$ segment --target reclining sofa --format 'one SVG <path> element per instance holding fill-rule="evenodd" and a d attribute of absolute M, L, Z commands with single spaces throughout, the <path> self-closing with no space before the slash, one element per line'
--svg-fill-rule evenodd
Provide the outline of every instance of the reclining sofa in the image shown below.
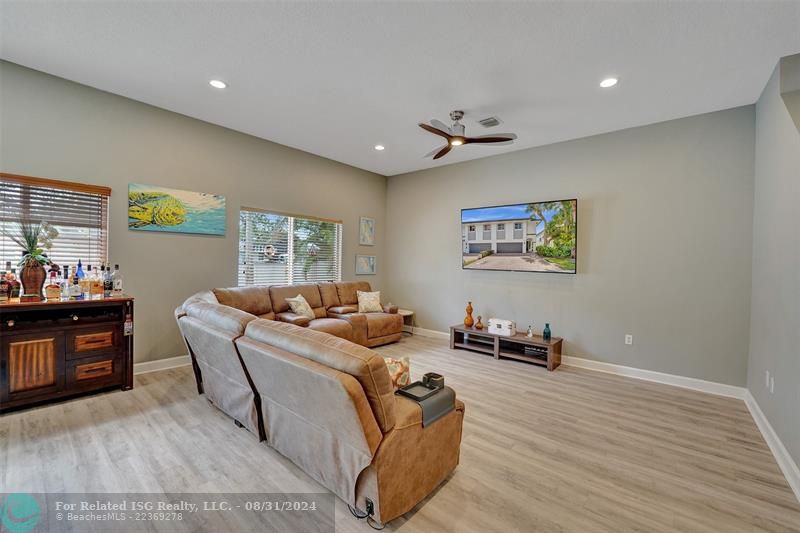
<path fill-rule="evenodd" d="M 357 291 L 371 292 L 370 284 L 366 282 L 329 282 L 263 287 L 250 287 L 223 289 L 215 289 L 201 297 L 208 300 L 245 311 L 261 318 L 286 322 L 331 334 L 354 342 L 363 346 L 373 347 L 397 341 L 401 338 L 403 327 L 403 318 L 397 314 L 398 310 L 397 306 L 383 306 L 383 312 L 375 313 L 358 313 Z M 311 319 L 293 313 L 285 299 L 302 295 L 313 310 L 315 318 Z"/>
<path fill-rule="evenodd" d="M 446 479 L 458 464 L 464 409 L 464 403 L 457 399 L 455 410 L 423 429 L 421 409 L 417 403 L 395 394 L 384 359 L 378 353 L 352 340 L 383 342 L 395 335 L 385 331 L 378 318 L 369 336 L 370 319 L 347 308 L 353 305 L 348 292 L 334 292 L 339 304 L 326 306 L 322 297 L 314 302 L 307 296 L 318 317 L 307 324 L 292 323 L 292 317 L 279 316 L 287 310 L 275 300 L 282 295 L 295 296 L 295 292 L 276 288 L 243 288 L 208 291 L 192 296 L 176 310 L 176 318 L 191 355 L 198 389 L 209 401 L 300 467 L 305 472 L 350 505 L 371 515 L 373 519 L 384 524 L 412 509 Z M 327 303 L 338 303 L 330 286 Z M 337 320 L 351 327 L 331 323 L 327 320 Z"/>

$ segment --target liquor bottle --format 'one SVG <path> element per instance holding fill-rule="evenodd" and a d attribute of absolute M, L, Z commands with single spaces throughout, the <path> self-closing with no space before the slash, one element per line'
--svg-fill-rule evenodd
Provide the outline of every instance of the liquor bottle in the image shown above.
<path fill-rule="evenodd" d="M 56 272 L 51 270 L 50 275 L 50 281 L 45 287 L 45 296 L 48 301 L 56 301 L 61 299 L 61 287 L 56 276 Z"/>
<path fill-rule="evenodd" d="M 90 293 L 92 299 L 102 299 L 103 297 L 104 289 L 102 275 L 101 271 L 95 269 L 94 273 L 90 277 Z"/>
<path fill-rule="evenodd" d="M 8 281 L 5 276 L 6 271 L 0 271 L 0 304 L 9 302 L 10 285 Z"/>
<path fill-rule="evenodd" d="M 91 286 L 92 266 L 89 264 L 86 271 L 82 278 L 79 273 L 79 283 L 83 299 L 88 300 L 91 298 L 91 291 L 90 293 Z M 82 266 L 79 261 L 78 268 L 80 273 L 82 271 Z"/>
<path fill-rule="evenodd" d="M 60 281 L 61 291 L 61 300 L 69 300 L 71 292 L 71 280 L 69 274 L 69 266 L 65 265 L 63 268 L 63 275 Z"/>
<path fill-rule="evenodd" d="M 82 268 L 82 264 L 80 259 L 79 258 L 76 269 L 75 274 L 79 279 L 82 279 L 86 277 L 86 276 Z"/>
<path fill-rule="evenodd" d="M 104 291 L 104 297 L 107 298 L 112 296 L 113 288 L 113 281 L 111 269 L 110 264 L 104 271 L 103 281 Z"/>
<path fill-rule="evenodd" d="M 83 295 L 82 290 L 80 284 L 80 279 L 77 274 L 78 267 L 76 265 L 75 271 L 72 276 L 71 280 L 70 297 L 71 300 L 83 300 Z"/>
<path fill-rule="evenodd" d="M 18 300 L 20 297 L 22 288 L 21 283 L 17 277 L 15 268 L 12 268 L 10 274 L 6 274 L 6 278 L 8 279 L 10 286 L 10 291 L 9 295 L 10 299 L 14 300 Z"/>
<path fill-rule="evenodd" d="M 115 264 L 114 268 L 114 272 L 112 276 L 113 284 L 112 296 L 116 297 L 123 297 L 123 282 L 121 273 L 118 264 Z"/>

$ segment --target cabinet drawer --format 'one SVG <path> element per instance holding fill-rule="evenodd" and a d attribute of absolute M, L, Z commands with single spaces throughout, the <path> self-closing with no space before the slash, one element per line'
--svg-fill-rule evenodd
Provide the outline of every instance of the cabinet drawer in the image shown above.
<path fill-rule="evenodd" d="M 117 356 L 99 356 L 75 360 L 68 362 L 67 367 L 67 386 L 75 388 L 86 389 L 103 387 L 115 384 L 120 382 L 121 376 L 120 358 Z"/>
<path fill-rule="evenodd" d="M 110 324 L 102 327 L 92 328 L 72 331 L 67 334 L 66 350 L 68 359 L 82 358 L 95 354 L 106 353 L 116 351 L 120 346 L 120 338 L 121 340 L 120 327 L 118 324 Z"/>

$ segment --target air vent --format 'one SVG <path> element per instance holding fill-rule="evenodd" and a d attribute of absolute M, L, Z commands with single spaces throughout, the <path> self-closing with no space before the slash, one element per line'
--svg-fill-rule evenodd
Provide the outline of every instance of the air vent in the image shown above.
<path fill-rule="evenodd" d="M 490 116 L 490 117 L 485 118 L 478 121 L 478 123 L 487 128 L 495 127 L 496 126 L 500 124 L 500 121 L 498 117 L 494 116 Z"/>

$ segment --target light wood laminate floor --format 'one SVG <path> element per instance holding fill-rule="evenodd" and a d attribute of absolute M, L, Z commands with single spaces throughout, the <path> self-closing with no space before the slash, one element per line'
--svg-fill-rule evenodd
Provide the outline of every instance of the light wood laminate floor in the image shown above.
<path fill-rule="evenodd" d="M 409 533 L 437 531 L 474 532 L 707 532 L 800 531 L 800 507 L 742 401 L 565 366 L 552 373 L 533 365 L 448 349 L 445 341 L 406 336 L 400 343 L 378 349 L 383 355 L 410 355 L 414 379 L 429 371 L 440 371 L 467 404 L 460 465 L 447 482 L 415 510 L 389 524 L 385 530 Z M 325 490 L 286 459 L 263 444 L 197 395 L 190 366 L 137 376 L 131 392 L 115 392 L 0 416 L 0 491 L 39 492 L 317 492 Z M 371 531 L 367 525 L 352 518 L 343 502 L 336 500 L 337 532 Z"/>

